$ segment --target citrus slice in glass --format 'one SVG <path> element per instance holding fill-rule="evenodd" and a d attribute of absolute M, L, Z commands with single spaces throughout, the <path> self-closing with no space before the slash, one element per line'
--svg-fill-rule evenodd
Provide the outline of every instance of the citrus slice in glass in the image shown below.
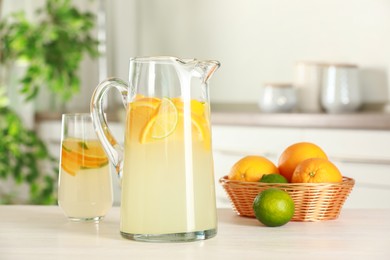
<path fill-rule="evenodd" d="M 191 112 L 196 115 L 200 116 L 204 115 L 205 109 L 205 104 L 197 100 L 191 100 Z"/>
<path fill-rule="evenodd" d="M 130 125 L 133 124 L 132 128 L 136 129 L 140 128 L 142 129 L 156 112 L 160 104 L 160 99 L 151 97 L 145 97 L 143 98 L 137 99 L 129 104 L 128 109 L 127 118 L 128 116 L 127 120 Z"/>
<path fill-rule="evenodd" d="M 191 113 L 199 116 L 203 115 L 205 111 L 205 103 L 194 99 L 193 98 L 190 102 L 190 105 Z M 184 103 L 182 99 L 180 98 L 172 98 L 173 103 L 174 103 L 177 108 L 178 111 L 184 111 Z"/>
<path fill-rule="evenodd" d="M 206 150 L 210 150 L 211 148 L 211 138 L 210 134 L 209 125 L 206 119 L 202 116 L 198 116 L 193 114 L 191 117 L 192 121 L 193 133 L 194 136 L 198 136 L 198 140 L 202 141 Z"/>
<path fill-rule="evenodd" d="M 107 164 L 108 164 L 108 159 L 99 141 L 97 140 L 83 140 L 76 138 L 67 138 L 62 142 L 61 159 L 61 167 L 67 172 L 72 175 L 75 175 L 78 170 L 83 169 L 88 169 L 99 168 Z"/>
<path fill-rule="evenodd" d="M 158 140 L 163 139 L 171 135 L 175 130 L 178 123 L 178 111 L 174 103 L 168 98 L 162 98 L 158 109 L 154 115 L 150 119 L 147 123 L 142 131 L 141 130 L 140 141 L 142 143 L 146 143 L 154 140 Z"/>
<path fill-rule="evenodd" d="M 159 98 L 149 97 L 143 97 L 141 98 L 136 98 L 136 100 L 134 102 L 130 103 L 132 107 L 132 109 L 144 108 L 148 108 L 155 109 L 159 106 L 160 102 L 160 100 Z"/>

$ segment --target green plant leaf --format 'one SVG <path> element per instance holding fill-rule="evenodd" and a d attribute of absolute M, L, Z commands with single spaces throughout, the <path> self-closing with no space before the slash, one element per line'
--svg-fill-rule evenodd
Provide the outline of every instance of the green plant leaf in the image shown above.
<path fill-rule="evenodd" d="M 25 128 L 21 122 L 20 118 L 13 111 L 8 108 L 0 108 L 0 155 L 0 178 L 5 179 L 12 178 L 17 185 L 28 184 L 30 189 L 30 199 L 29 203 L 40 204 L 54 204 L 56 199 L 55 186 L 58 173 L 57 160 L 49 154 L 45 145 L 35 132 Z M 0 192 L 0 203 L 13 203 L 14 199 L 18 194 L 13 190 L 6 194 Z M 42 171 L 40 167 L 41 163 L 52 165 L 52 171 L 47 173 Z"/>
<path fill-rule="evenodd" d="M 21 85 L 20 92 L 26 102 L 35 99 L 40 90 L 48 90 L 66 101 L 79 91 L 81 82 L 78 73 L 81 61 L 86 54 L 96 58 L 98 54 L 98 41 L 93 35 L 93 30 L 95 26 L 95 16 L 90 12 L 83 12 L 72 5 L 70 0 L 47 0 L 43 7 L 36 10 L 37 18 L 34 22 L 28 20 L 22 12 L 14 13 L 0 21 L 0 65 L 8 65 L 21 60 L 25 61 L 27 65 L 25 72 L 19 79 Z M 13 178 L 16 183 L 28 184 L 30 188 L 30 203 L 45 204 L 53 204 L 56 200 L 55 185 L 58 173 L 58 161 L 50 155 L 45 145 L 35 132 L 25 128 L 18 117 L 8 106 L 8 100 L 2 87 L 0 89 L 0 179 Z M 11 191 L 7 194 L 3 194 L 0 190 L 0 203 L 11 203 L 18 192 Z M 41 169 L 40 164 L 49 164 L 51 171 L 46 172 Z"/>
<path fill-rule="evenodd" d="M 22 12 L 14 13 L 9 17 L 0 22 L 0 62 L 4 64 L 5 62 L 24 59 L 29 62 L 25 77 L 21 78 L 22 90 L 21 92 L 25 97 L 26 102 L 34 99 L 42 88 L 46 88 L 50 91 L 61 96 L 64 101 L 69 100 L 80 88 L 80 81 L 77 73 L 84 55 L 89 55 L 96 58 L 98 54 L 97 48 L 98 44 L 97 38 L 93 36 L 93 30 L 95 26 L 95 16 L 90 12 L 82 12 L 71 4 L 70 0 L 47 0 L 46 5 L 36 11 L 39 18 L 37 22 L 32 22 L 28 21 Z"/>

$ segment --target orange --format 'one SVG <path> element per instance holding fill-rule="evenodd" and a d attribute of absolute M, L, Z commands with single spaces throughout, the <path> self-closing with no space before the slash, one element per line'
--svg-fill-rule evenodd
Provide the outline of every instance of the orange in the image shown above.
<path fill-rule="evenodd" d="M 253 155 L 244 157 L 235 163 L 232 168 L 228 176 L 229 180 L 236 180 L 252 182 L 256 182 L 260 180 L 264 174 L 278 173 L 278 168 L 268 159 L 264 157 L 260 156 Z"/>
<path fill-rule="evenodd" d="M 338 169 L 333 163 L 326 159 L 320 158 L 312 158 L 303 161 L 297 166 L 292 176 L 292 183 L 313 183 L 334 182 L 342 182 L 342 175 Z"/>
<path fill-rule="evenodd" d="M 279 158 L 278 165 L 279 172 L 291 183 L 291 178 L 293 173 L 295 169 L 298 164 L 306 159 L 313 158 L 322 158 L 327 159 L 327 155 L 325 153 L 320 147 L 315 144 L 308 142 L 300 142 L 292 145 L 286 148 L 283 152 Z"/>

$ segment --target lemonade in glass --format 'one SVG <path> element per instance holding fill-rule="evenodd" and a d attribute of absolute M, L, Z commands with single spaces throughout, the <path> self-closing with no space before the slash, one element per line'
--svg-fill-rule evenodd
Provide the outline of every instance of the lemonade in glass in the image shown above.
<path fill-rule="evenodd" d="M 202 230 L 213 230 L 216 226 L 215 197 L 214 186 L 213 163 L 211 151 L 210 128 L 208 113 L 208 104 L 191 99 L 190 107 L 184 108 L 184 102 L 179 98 L 139 98 L 129 104 L 127 112 L 128 118 L 125 140 L 124 163 L 122 185 L 126 185 L 127 189 L 122 191 L 121 230 L 122 234 L 158 234 L 188 232 L 194 232 Z M 190 116 L 184 116 L 187 111 Z"/>
<path fill-rule="evenodd" d="M 60 171 L 59 176 L 58 203 L 68 218 L 77 221 L 93 221 L 97 222 L 103 218 L 111 207 L 113 202 L 112 183 L 108 159 L 99 141 L 95 136 L 91 123 L 91 119 L 89 114 L 68 114 L 63 116 L 63 138 L 61 144 Z"/>

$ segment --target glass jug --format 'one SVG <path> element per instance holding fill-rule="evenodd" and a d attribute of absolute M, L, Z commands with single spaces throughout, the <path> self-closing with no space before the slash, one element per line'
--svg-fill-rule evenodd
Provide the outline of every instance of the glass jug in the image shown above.
<path fill-rule="evenodd" d="M 161 242 L 201 240 L 216 236 L 217 227 L 214 175 L 211 142 L 210 114 L 208 82 L 213 73 L 221 65 L 216 61 L 181 60 L 173 57 L 130 58 L 129 77 L 129 84 L 119 79 L 107 79 L 98 85 L 91 99 L 91 111 L 96 132 L 109 158 L 116 168 L 121 179 L 121 198 L 120 231 L 123 237 L 135 240 Z M 126 110 L 125 135 L 124 148 L 115 140 L 111 134 L 104 115 L 103 106 L 103 97 L 113 87 L 121 93 Z"/>

